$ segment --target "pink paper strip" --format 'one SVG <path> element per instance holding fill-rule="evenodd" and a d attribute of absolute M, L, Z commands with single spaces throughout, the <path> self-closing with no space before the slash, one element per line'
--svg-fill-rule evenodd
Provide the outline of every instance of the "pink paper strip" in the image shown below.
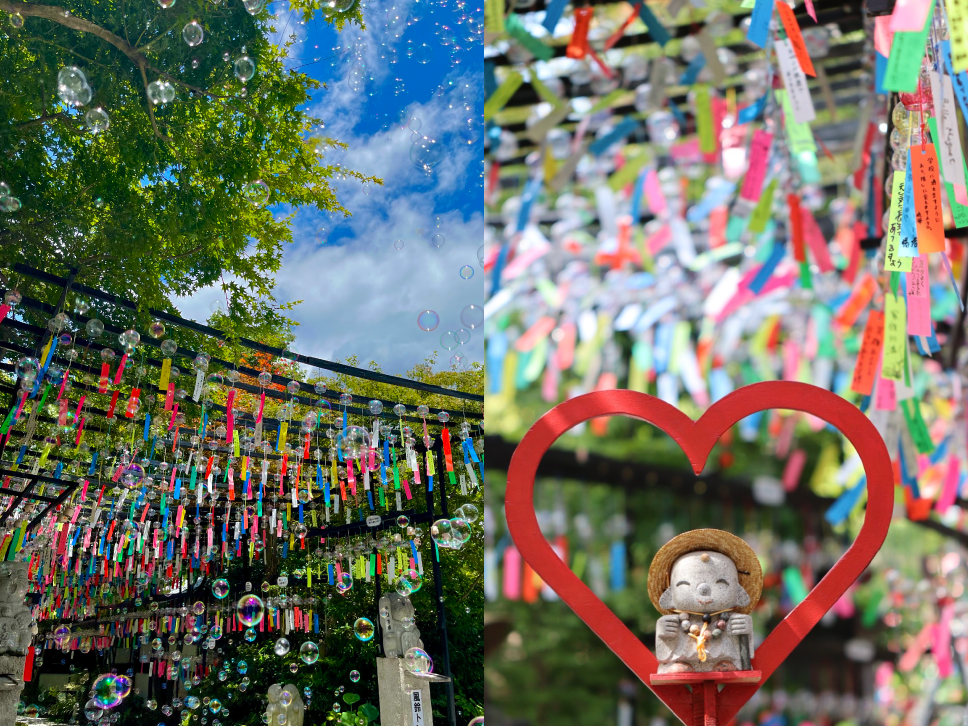
<path fill-rule="evenodd" d="M 897 405 L 895 383 L 892 379 L 884 379 L 878 375 L 875 408 L 877 410 L 894 411 Z"/>
<path fill-rule="evenodd" d="M 742 198 L 755 202 L 759 200 L 761 196 L 763 183 L 767 169 L 767 164 L 772 141 L 772 134 L 761 129 L 757 129 L 754 133 L 750 145 L 748 170 L 746 174 L 740 194 Z"/>
<path fill-rule="evenodd" d="M 168 430 L 172 430 L 174 428 L 178 410 L 178 404 L 175 402 L 172 412 L 170 423 Z"/>
<path fill-rule="evenodd" d="M 790 492 L 794 491 L 798 486 L 807 457 L 806 452 L 802 449 L 798 449 L 791 453 L 786 463 L 782 477 L 782 481 L 785 491 Z"/>
<path fill-rule="evenodd" d="M 805 240 L 810 249 L 821 273 L 831 272 L 834 268 L 827 243 L 811 211 L 803 206 L 801 210 Z"/>
<path fill-rule="evenodd" d="M 76 417 L 79 418 L 87 395 L 82 395 L 79 401 L 75 414 Z"/>
<path fill-rule="evenodd" d="M 651 168 L 647 171 L 644 183 L 644 192 L 651 212 L 656 216 L 663 216 L 667 211 L 667 202 L 664 194 L 662 191 L 656 168 Z"/>
<path fill-rule="evenodd" d="M 935 631 L 935 637 L 932 649 L 938 670 L 938 676 L 942 679 L 949 677 L 953 672 L 953 664 L 951 650 L 951 631 L 950 626 L 954 613 L 954 603 L 947 603 L 941 610 L 940 621 Z"/>
<path fill-rule="evenodd" d="M 61 400 L 65 390 L 69 377 L 65 371 L 62 381 L 57 398 L 55 399 L 55 403 Z"/>
<path fill-rule="evenodd" d="M 809 16 L 812 18 L 815 23 L 818 22 L 817 19 L 816 11 L 814 7 L 813 0 L 806 0 L 805 5 L 806 3 L 806 8 Z"/>
<path fill-rule="evenodd" d="M 84 427 L 85 419 L 81 418 L 75 443 L 75 447 L 79 446 Z"/>
<path fill-rule="evenodd" d="M 933 4 L 930 0 L 897 0 L 891 17 L 890 29 L 895 32 L 915 32 L 923 29 L 929 12 Z"/>
<path fill-rule="evenodd" d="M 122 375 L 127 361 L 128 356 L 126 352 L 122 357 L 119 364 L 115 377 L 114 381 L 114 385 L 119 385 L 121 380 Z"/>
<path fill-rule="evenodd" d="M 939 514 L 943 514 L 955 503 L 958 492 L 958 486 L 960 479 L 960 471 L 958 458 L 954 455 L 950 455 L 948 462 L 948 466 L 941 493 L 936 502 L 935 509 Z"/>
<path fill-rule="evenodd" d="M 11 305 L 4 304 L 0 306 L 0 322 L 2 322 L 11 309 Z"/>
<path fill-rule="evenodd" d="M 907 333 L 911 335 L 926 336 L 931 336 L 930 293 L 927 256 L 920 256 L 912 259 L 912 271 L 906 275 L 907 289 Z"/>
<path fill-rule="evenodd" d="M 519 600 L 521 596 L 522 576 L 521 556 L 517 549 L 512 545 L 507 547 L 504 554 L 504 568 L 503 591 L 504 597 L 509 600 Z"/>
<path fill-rule="evenodd" d="M 256 423 L 263 421 L 263 414 L 265 402 L 265 394 L 264 390 L 261 394 L 258 414 L 256 419 Z"/>
<path fill-rule="evenodd" d="M 234 422 L 233 404 L 236 392 L 234 388 L 228 392 L 226 404 L 227 418 L 227 425 L 226 442 L 233 442 Z"/>
<path fill-rule="evenodd" d="M 670 226 L 666 224 L 662 226 L 647 240 L 646 244 L 650 255 L 654 256 L 672 240 L 672 231 Z"/>

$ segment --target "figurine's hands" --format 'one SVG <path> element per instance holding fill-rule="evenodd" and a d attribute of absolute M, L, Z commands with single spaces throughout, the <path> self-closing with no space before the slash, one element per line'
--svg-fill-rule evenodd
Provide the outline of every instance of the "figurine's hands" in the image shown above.
<path fill-rule="evenodd" d="M 734 614 L 729 619 L 727 629 L 728 635 L 735 636 L 745 635 L 751 637 L 753 633 L 752 618 L 750 615 L 742 614 Z"/>
<path fill-rule="evenodd" d="M 668 639 L 674 639 L 678 637 L 680 632 L 680 623 L 678 615 L 666 615 L 659 618 L 656 629 L 657 637 Z"/>

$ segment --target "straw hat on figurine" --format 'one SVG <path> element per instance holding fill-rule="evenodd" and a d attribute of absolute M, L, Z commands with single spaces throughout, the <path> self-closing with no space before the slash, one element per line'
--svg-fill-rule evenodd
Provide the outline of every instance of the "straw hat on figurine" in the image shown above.
<path fill-rule="evenodd" d="M 650 599 L 656 609 L 664 615 L 672 614 L 673 611 L 659 605 L 661 596 L 670 585 L 671 570 L 676 560 L 687 553 L 704 551 L 717 552 L 728 557 L 737 567 L 739 584 L 749 594 L 750 604 L 735 611 L 747 614 L 753 610 L 761 596 L 763 581 L 762 569 L 759 560 L 750 546 L 736 535 L 718 529 L 697 529 L 680 534 L 661 547 L 655 556 L 649 569 L 647 585 Z"/>

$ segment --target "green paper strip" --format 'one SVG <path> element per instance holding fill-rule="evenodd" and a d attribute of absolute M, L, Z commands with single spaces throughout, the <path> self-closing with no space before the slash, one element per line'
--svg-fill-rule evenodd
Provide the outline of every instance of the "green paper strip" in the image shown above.
<path fill-rule="evenodd" d="M 894 33 L 887 65 L 883 81 L 883 88 L 888 91 L 903 92 L 913 92 L 917 90 L 919 75 L 926 48 L 926 41 L 934 13 L 935 1 L 931 0 L 924 27 L 920 31 L 900 32 Z"/>
<path fill-rule="evenodd" d="M 522 84 L 524 80 L 522 75 L 516 71 L 512 71 L 508 77 L 494 92 L 484 105 L 484 120 L 491 120 L 506 105 L 517 90 Z"/>
<path fill-rule="evenodd" d="M 508 33 L 522 46 L 526 49 L 536 58 L 543 61 L 549 60 L 553 57 L 554 53 L 552 48 L 533 36 L 526 28 L 521 21 L 518 14 L 513 13 L 505 20 L 505 27 Z"/>

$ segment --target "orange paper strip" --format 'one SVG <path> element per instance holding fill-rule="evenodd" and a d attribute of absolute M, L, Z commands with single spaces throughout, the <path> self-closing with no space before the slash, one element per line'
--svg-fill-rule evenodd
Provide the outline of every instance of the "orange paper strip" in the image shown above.
<path fill-rule="evenodd" d="M 945 248 L 940 191 L 939 164 L 934 144 L 913 145 L 911 152 L 912 173 L 919 254 L 935 252 L 943 252 Z"/>
<path fill-rule="evenodd" d="M 884 324 L 884 312 L 876 310 L 871 310 L 866 324 L 861 349 L 858 354 L 857 361 L 850 389 L 863 395 L 870 395 L 880 361 L 883 344 Z"/>
<path fill-rule="evenodd" d="M 808 52 L 793 10 L 784 2 L 777 2 L 775 6 L 782 20 L 786 33 L 795 53 L 801 68 L 806 75 L 816 78 L 816 73 Z"/>

